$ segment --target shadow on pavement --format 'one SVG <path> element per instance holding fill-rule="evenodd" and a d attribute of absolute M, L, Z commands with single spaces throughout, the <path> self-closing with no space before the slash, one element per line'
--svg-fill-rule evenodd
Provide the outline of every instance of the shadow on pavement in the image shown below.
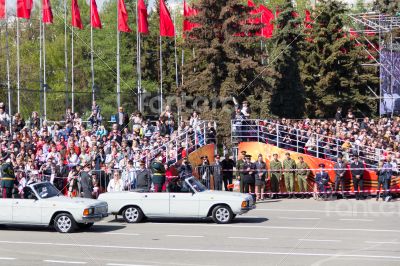
<path fill-rule="evenodd" d="M 185 224 L 189 223 L 194 224 L 192 223 L 203 224 L 215 224 L 211 218 L 154 218 L 148 219 L 150 218 L 146 218 L 139 224 L 154 223 L 166 223 L 164 224 L 173 223 L 180 223 Z M 257 223 L 262 223 L 269 220 L 267 218 L 259 217 L 246 217 L 238 216 L 231 222 L 231 224 L 246 223 L 244 224 Z M 116 220 L 114 219 L 110 221 L 107 222 L 109 223 L 121 223 L 125 224 L 125 220 L 119 218 Z"/>
<path fill-rule="evenodd" d="M 56 232 L 54 228 L 52 226 L 48 227 L 44 226 L 20 225 L 0 225 L 0 231 L 10 231 L 31 232 L 47 232 L 51 233 Z M 125 226 L 121 225 L 100 225 L 95 224 L 93 227 L 86 229 L 81 229 L 77 228 L 73 233 L 92 232 L 101 232 L 99 233 L 110 232 L 120 230 L 125 228 Z"/>

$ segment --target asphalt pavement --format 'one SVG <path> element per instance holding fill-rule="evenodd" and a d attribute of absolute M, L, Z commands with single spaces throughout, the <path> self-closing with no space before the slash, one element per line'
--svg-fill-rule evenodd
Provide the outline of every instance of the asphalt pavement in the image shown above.
<path fill-rule="evenodd" d="M 1 227 L 0 232 L 0 265 L 99 265 L 118 266 L 141 265 L 185 265 L 189 266 L 232 265 L 389 265 L 400 265 L 400 201 L 387 202 L 345 200 L 330 201 L 300 200 L 268 200 L 257 204 L 257 209 L 236 218 L 230 225 L 216 225 L 211 220 L 175 219 L 151 220 L 138 224 L 126 224 L 122 219 L 114 220 L 114 217 L 109 217 L 89 230 L 68 234 L 60 234 L 51 229 L 32 227 Z"/>

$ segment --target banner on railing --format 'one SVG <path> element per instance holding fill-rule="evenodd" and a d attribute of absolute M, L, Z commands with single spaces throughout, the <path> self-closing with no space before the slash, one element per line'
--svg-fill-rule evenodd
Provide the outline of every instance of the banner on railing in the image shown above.
<path fill-rule="evenodd" d="M 252 156 L 252 161 L 256 161 L 259 154 L 263 154 L 263 159 L 265 160 L 269 168 L 269 163 L 273 158 L 273 154 L 278 154 L 278 157 L 281 162 L 287 157 L 285 155 L 288 151 L 291 155 L 291 158 L 298 162 L 298 157 L 302 156 L 304 160 L 312 170 L 312 174 L 310 178 L 309 185 L 309 191 L 313 190 L 310 181 L 314 181 L 315 173 L 321 163 L 325 164 L 325 168 L 329 175 L 331 184 L 335 182 L 335 173 L 333 169 L 335 162 L 325 159 L 321 159 L 305 154 L 295 152 L 280 148 L 270 144 L 266 144 L 257 142 L 243 142 L 238 145 L 239 154 L 243 151 L 245 151 Z M 364 190 L 371 190 L 377 188 L 377 176 L 374 170 L 365 170 L 363 180 L 364 178 Z M 346 172 L 345 177 L 346 183 L 345 181 L 346 190 L 353 191 L 353 182 L 351 176 L 350 168 Z M 396 178 L 392 178 L 392 182 L 391 189 L 400 189 L 400 184 Z M 281 181 L 281 191 L 284 191 L 284 186 Z M 295 182 L 296 187 L 296 191 L 298 191 L 297 182 Z"/>

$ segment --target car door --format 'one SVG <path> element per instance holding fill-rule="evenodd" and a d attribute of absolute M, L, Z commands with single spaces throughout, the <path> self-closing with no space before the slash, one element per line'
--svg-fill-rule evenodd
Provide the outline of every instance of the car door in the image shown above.
<path fill-rule="evenodd" d="M 42 224 L 42 215 L 41 200 L 37 198 L 33 191 L 29 187 L 25 187 L 24 192 L 25 198 L 19 199 L 13 199 L 12 208 L 12 223 L 35 224 Z"/>
<path fill-rule="evenodd" d="M 141 206 L 143 213 L 147 216 L 152 217 L 150 216 L 157 217 L 168 217 L 169 215 L 169 193 L 165 192 L 158 192 L 160 193 L 152 192 L 146 192 L 148 193 L 143 193 L 141 202 Z"/>
<path fill-rule="evenodd" d="M 197 193 L 188 192 L 184 192 L 182 193 L 170 193 L 170 216 L 173 217 L 198 217 L 199 215 L 199 194 Z"/>
<path fill-rule="evenodd" d="M 0 223 L 8 223 L 12 222 L 12 205 L 13 199 L 4 199 L 0 198 Z"/>

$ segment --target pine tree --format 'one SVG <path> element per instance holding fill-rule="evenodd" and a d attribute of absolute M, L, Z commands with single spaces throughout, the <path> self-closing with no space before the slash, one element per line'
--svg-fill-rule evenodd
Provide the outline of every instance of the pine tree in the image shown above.
<path fill-rule="evenodd" d="M 305 87 L 308 101 L 306 105 L 308 114 L 313 117 L 333 117 L 338 106 L 346 110 L 352 108 L 357 114 L 370 115 L 376 106 L 368 87 L 376 87 L 377 83 L 377 77 L 375 72 L 375 77 L 363 68 L 361 64 L 366 58 L 366 54 L 362 51 L 361 47 L 356 46 L 355 38 L 349 38 L 348 33 L 343 30 L 345 23 L 344 18 L 347 11 L 346 7 L 343 3 L 336 1 L 325 0 L 319 2 L 315 11 L 316 17 L 309 38 L 310 42 L 306 43 L 303 49 L 302 76 L 302 80 Z"/>
<path fill-rule="evenodd" d="M 273 46 L 271 53 L 272 66 L 275 72 L 282 74 L 276 78 L 271 104 L 271 110 L 273 114 L 282 117 L 298 118 L 303 117 L 305 109 L 305 100 L 304 89 L 301 82 L 298 62 L 300 59 L 299 48 L 303 42 L 302 30 L 303 26 L 300 17 L 295 18 L 294 14 L 295 10 L 290 0 L 286 0 L 285 4 L 279 8 L 280 13 L 275 22 L 278 29 L 274 32 L 271 42 Z"/>
<path fill-rule="evenodd" d="M 395 0 L 375 0 L 374 5 L 376 10 L 381 11 L 379 12 L 385 13 L 390 15 L 394 15 L 399 12 L 400 12 L 400 2 Z"/>

